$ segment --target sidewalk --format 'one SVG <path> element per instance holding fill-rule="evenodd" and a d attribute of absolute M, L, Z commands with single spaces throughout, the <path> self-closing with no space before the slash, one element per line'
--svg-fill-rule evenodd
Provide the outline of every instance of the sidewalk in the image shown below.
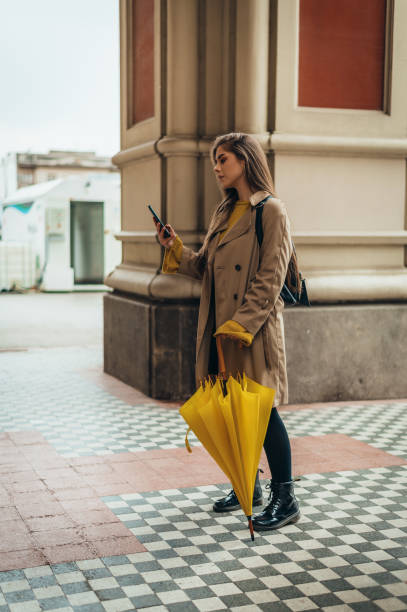
<path fill-rule="evenodd" d="M 191 435 L 192 455 L 183 447 L 186 428 L 176 405 L 152 400 L 102 372 L 101 345 L 0 351 L 0 611 L 75 610 L 83 612 L 137 610 L 182 612 L 196 610 L 298 611 L 303 610 L 407 610 L 407 438 L 407 400 L 286 407 L 280 411 L 291 437 L 295 476 L 302 476 L 295 489 L 301 504 L 301 521 L 250 541 L 245 518 L 239 511 L 225 516 L 211 512 L 212 501 L 230 489 L 225 477 Z M 269 477 L 263 456 L 264 477 Z"/>

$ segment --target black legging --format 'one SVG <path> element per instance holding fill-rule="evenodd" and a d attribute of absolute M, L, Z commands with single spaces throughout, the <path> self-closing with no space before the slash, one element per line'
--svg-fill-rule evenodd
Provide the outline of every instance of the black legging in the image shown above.
<path fill-rule="evenodd" d="M 284 424 L 278 412 L 276 407 L 273 407 L 271 413 L 264 442 L 264 447 L 273 481 L 276 482 L 286 482 L 292 480 L 292 474 L 291 449 L 288 435 Z"/>

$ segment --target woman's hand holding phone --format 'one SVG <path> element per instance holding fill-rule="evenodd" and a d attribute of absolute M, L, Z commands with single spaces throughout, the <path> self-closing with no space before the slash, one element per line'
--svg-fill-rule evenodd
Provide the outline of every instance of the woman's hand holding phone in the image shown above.
<path fill-rule="evenodd" d="M 156 227 L 158 239 L 161 245 L 166 248 L 170 248 L 172 247 L 176 237 L 176 234 L 173 228 L 168 223 L 164 226 L 161 225 L 160 222 L 156 222 L 153 217 L 153 221 Z M 165 238 L 164 235 L 165 229 L 170 233 L 169 237 Z"/>
<path fill-rule="evenodd" d="M 149 209 L 153 217 L 153 221 L 156 227 L 159 243 L 166 248 L 171 248 L 174 242 L 176 235 L 172 227 L 168 224 L 164 225 L 160 218 L 151 206 L 152 205 L 148 205 L 148 209 Z"/>

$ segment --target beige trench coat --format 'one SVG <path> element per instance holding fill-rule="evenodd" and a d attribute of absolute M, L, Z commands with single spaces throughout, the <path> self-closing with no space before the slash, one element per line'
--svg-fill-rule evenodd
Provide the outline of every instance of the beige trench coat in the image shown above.
<path fill-rule="evenodd" d="M 205 267 L 202 273 L 198 264 L 200 254 L 184 246 L 179 272 L 202 280 L 202 287 L 198 323 L 196 353 L 196 375 L 197 383 L 208 375 L 210 344 L 213 330 L 232 318 L 246 328 L 255 337 L 250 347 L 239 348 L 238 343 L 226 339 L 223 344 L 227 370 L 233 375 L 244 371 L 249 377 L 263 385 L 276 389 L 275 406 L 288 402 L 288 396 L 283 315 L 284 302 L 280 296 L 292 251 L 289 221 L 285 206 L 279 199 L 272 198 L 265 202 L 262 218 L 263 232 L 263 242 L 260 248 L 255 229 L 256 212 L 254 206 L 269 195 L 265 192 L 257 192 L 250 197 L 251 207 L 230 229 L 219 244 L 217 234 L 226 229 L 227 222 L 214 227 L 213 239 L 209 243 Z M 211 296 L 213 287 L 215 295 Z"/>

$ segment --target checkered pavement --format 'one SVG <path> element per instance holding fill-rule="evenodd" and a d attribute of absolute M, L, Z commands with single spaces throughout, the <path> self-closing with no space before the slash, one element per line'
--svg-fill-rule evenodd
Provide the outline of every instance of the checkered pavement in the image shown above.
<path fill-rule="evenodd" d="M 143 543 L 149 552 L 145 557 L 143 584 L 154 590 L 155 597 L 168 604 L 174 598 L 195 605 L 197 610 L 222 609 L 280 610 L 332 609 L 336 606 L 349 605 L 351 609 L 407 610 L 407 502 L 406 498 L 407 470 L 404 466 L 331 474 L 316 474 L 303 477 L 296 489 L 302 512 L 301 521 L 269 534 L 256 534 L 254 544 L 249 537 L 246 520 L 240 511 L 225 515 L 216 515 L 211 511 L 213 500 L 225 493 L 226 487 L 209 486 L 122 496 L 104 501 Z"/>
<path fill-rule="evenodd" d="M 323 610 L 333 612 L 407 610 L 407 465 L 330 473 L 307 474 L 295 485 L 302 515 L 299 522 L 270 533 L 256 533 L 254 544 L 250 539 L 245 518 L 240 511 L 225 515 L 212 513 L 212 501 L 227 492 L 228 484 L 124 494 L 103 498 L 104 502 L 144 545 L 147 552 L 0 572 L 0 612 L 63 611 L 94 612 L 144 610 L 151 612 L 176 612 L 230 610 L 238 612 Z M 182 447 L 186 426 L 176 411 L 158 406 L 152 402 L 134 405 L 124 402 L 82 376 L 80 370 L 101 368 L 101 350 L 92 347 L 0 353 L 0 377 L 2 384 L 0 403 L 0 431 L 39 430 L 62 455 L 77 456 L 160 449 Z M 407 457 L 407 405 L 400 403 L 332 406 L 323 409 L 281 413 L 291 437 L 332 433 L 343 433 L 395 455 Z"/>
<path fill-rule="evenodd" d="M 115 397 L 82 377 L 80 373 L 82 368 L 100 368 L 101 354 L 91 348 L 81 347 L 30 351 L 26 353 L 0 353 L 0 378 L 8 379 L 13 378 L 16 384 L 4 386 L 0 403 L 0 431 L 39 430 L 62 456 L 76 457 L 92 454 L 104 454 L 183 447 L 186 428 L 184 420 L 177 412 L 158 406 L 153 402 L 141 405 L 131 405 Z M 332 433 L 343 433 L 395 455 L 407 458 L 406 418 L 407 404 L 396 403 L 392 404 L 364 405 L 360 403 L 345 407 L 332 406 L 323 410 L 303 410 L 281 414 L 291 437 Z M 192 432 L 189 437 L 191 445 L 199 444 Z"/>
<path fill-rule="evenodd" d="M 4 384 L 0 401 L 0 431 L 39 430 L 62 456 L 76 457 L 97 454 L 107 454 L 148 450 L 180 448 L 184 446 L 185 423 L 177 411 L 158 406 L 152 402 L 134 406 L 120 400 L 81 376 L 81 369 L 100 367 L 100 354 L 91 349 L 84 348 L 64 349 L 33 350 L 26 353 L 0 353 L 0 380 L 13 380 L 13 386 Z M 197 444 L 196 439 L 191 435 L 191 444 Z"/>
<path fill-rule="evenodd" d="M 213 500 L 226 492 L 226 486 L 209 486 L 109 497 L 104 502 L 143 543 L 149 552 L 0 573 L 0 611 L 63 610 L 98 611 L 139 610 L 180 612 L 193 610 L 275 611 L 325 610 L 333 611 L 407 610 L 407 503 L 406 499 L 407 467 L 401 466 L 332 474 L 315 474 L 302 477 L 296 492 L 301 505 L 302 519 L 273 533 L 256 534 L 254 544 L 250 539 L 245 518 L 240 511 L 225 516 L 211 512 Z"/>
<path fill-rule="evenodd" d="M 366 405 L 356 402 L 351 406 L 331 406 L 321 410 L 303 410 L 286 413 L 281 413 L 291 437 L 296 437 L 306 435 L 319 435 L 331 433 L 342 433 L 392 454 L 407 459 L 407 452 L 406 419 L 407 407 L 406 403 L 382 404 Z"/>

